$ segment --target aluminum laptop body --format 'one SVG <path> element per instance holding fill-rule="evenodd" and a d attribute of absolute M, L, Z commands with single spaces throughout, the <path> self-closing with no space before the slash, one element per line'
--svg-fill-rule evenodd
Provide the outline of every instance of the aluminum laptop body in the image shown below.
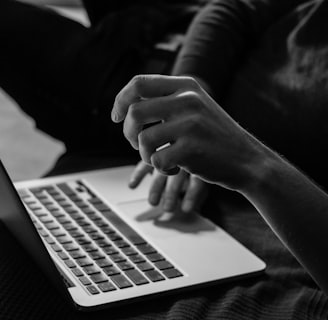
<path fill-rule="evenodd" d="M 208 285 L 257 274 L 265 270 L 265 263 L 220 228 L 208 220 L 196 214 L 188 215 L 163 213 L 161 207 L 152 207 L 146 202 L 151 178 L 146 179 L 138 189 L 132 190 L 126 185 L 133 168 L 129 166 L 21 182 L 12 184 L 3 166 L 0 161 L 0 218 L 25 249 L 34 259 L 62 293 L 80 310 L 98 309 L 174 292 L 195 287 Z M 51 198 L 55 197 L 55 204 L 51 204 Z M 58 220 L 62 223 L 58 228 Z"/>

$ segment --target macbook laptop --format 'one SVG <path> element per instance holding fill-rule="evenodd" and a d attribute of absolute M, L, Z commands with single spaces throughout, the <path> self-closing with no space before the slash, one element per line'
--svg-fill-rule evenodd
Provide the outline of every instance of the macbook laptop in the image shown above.
<path fill-rule="evenodd" d="M 165 294 L 207 285 L 211 285 L 257 274 L 265 270 L 265 263 L 219 227 L 203 217 L 196 214 L 166 213 L 159 207 L 152 207 L 146 202 L 151 178 L 146 178 L 138 189 L 132 190 L 126 185 L 133 168 L 129 166 L 21 182 L 13 184 L 10 179 L 2 163 L 0 161 L 0 217 L 10 231 L 33 258 L 62 294 L 79 310 L 87 310 L 98 309 L 160 296 Z"/>

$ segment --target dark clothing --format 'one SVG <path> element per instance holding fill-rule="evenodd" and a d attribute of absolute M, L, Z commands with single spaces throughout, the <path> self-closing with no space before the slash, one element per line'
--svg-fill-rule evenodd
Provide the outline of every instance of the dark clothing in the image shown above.
<path fill-rule="evenodd" d="M 326 166 L 328 153 L 324 152 L 328 135 L 328 127 L 326 123 L 328 116 L 328 33 L 328 1 L 262 0 L 245 1 L 235 0 L 214 1 L 198 16 L 191 29 L 189 39 L 181 52 L 179 62 L 175 69 L 175 74 L 193 74 L 203 79 L 210 85 L 217 100 L 239 123 L 261 140 L 284 156 L 324 187 L 328 187 L 328 173 Z M 197 38 L 191 35 L 198 34 Z"/>
<path fill-rule="evenodd" d="M 174 67 L 174 74 L 191 74 L 199 76 L 209 84 L 217 100 L 244 126 L 304 168 L 323 184 L 326 180 L 321 168 L 327 162 L 321 149 L 327 135 L 324 127 L 327 78 L 327 1 L 251 0 L 215 0 L 199 14 L 191 29 L 187 40 Z M 84 315 L 73 312 L 57 293 L 49 289 L 50 284 L 43 276 L 33 271 L 33 264 L 16 245 L 13 239 L 7 247 L 9 234 L 1 229 L 0 264 L 0 314 L 5 319 L 133 319 L 269 319 L 328 319 L 328 299 L 266 225 L 255 209 L 235 195 L 215 189 L 202 213 L 222 226 L 268 264 L 265 275 L 172 296 L 130 306 Z M 109 111 L 102 112 L 114 95 L 114 90 L 106 93 L 111 84 L 123 85 L 128 75 L 123 66 L 103 57 L 103 50 L 110 51 L 111 45 L 106 40 L 111 19 L 102 18 L 102 12 L 94 12 L 92 19 L 97 27 L 91 30 L 51 14 L 46 14 L 47 29 L 44 33 L 44 39 L 54 36 L 47 49 L 55 50 L 55 56 L 45 55 L 44 46 L 31 47 L 29 38 L 21 38 L 21 28 L 4 14 L 4 5 L 13 6 L 4 0 L 0 4 L 0 31 L 9 26 L 16 32 L 15 38 L 6 40 L 14 46 L 0 52 L 0 82 L 41 124 L 44 119 L 59 119 L 52 126 L 52 134 L 74 142 L 71 147 L 72 152 L 62 157 L 52 174 L 74 171 L 127 163 L 130 146 L 122 147 L 123 139 L 120 128 L 114 130 L 109 120 Z M 15 3 L 10 12 L 34 34 L 43 34 L 35 20 L 43 17 L 44 11 Z M 93 139 L 99 113 L 108 134 L 102 138 L 99 147 Z M 64 122 L 68 120 L 78 126 L 83 125 L 74 133 Z M 141 63 L 135 63 L 136 55 L 131 55 L 131 64 L 137 71 Z M 58 67 L 64 76 L 53 80 L 48 74 L 58 74 Z M 57 115 L 58 109 L 71 114 L 64 119 Z M 115 76 L 125 75 L 116 83 L 111 76 L 115 68 Z M 71 91 L 71 83 L 81 86 L 78 92 Z M 65 54 L 69 59 L 65 62 L 55 62 Z M 93 125 L 88 124 L 92 113 L 96 115 Z M 34 45 L 38 45 L 39 38 L 34 38 Z M 35 61 L 39 61 L 41 68 L 36 68 Z M 17 59 L 18 65 L 8 63 Z M 115 152 L 124 158 L 113 157 Z M 2 40 L 7 38 L 1 33 Z"/>

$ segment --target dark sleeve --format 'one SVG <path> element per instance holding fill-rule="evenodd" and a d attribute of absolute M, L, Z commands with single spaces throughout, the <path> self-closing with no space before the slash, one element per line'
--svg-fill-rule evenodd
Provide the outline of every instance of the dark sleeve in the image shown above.
<path fill-rule="evenodd" d="M 92 25 L 94 25 L 101 21 L 109 12 L 113 12 L 119 10 L 130 4 L 134 2 L 131 0 L 82 0 L 84 6 L 87 12 Z"/>
<path fill-rule="evenodd" d="M 236 68 L 240 63 L 248 50 L 253 46 L 266 29 L 276 21 L 288 13 L 295 7 L 306 0 L 217 0 L 211 2 L 201 10 L 194 20 L 190 27 L 186 36 L 185 42 L 177 58 L 173 71 L 173 75 L 192 75 L 197 77 L 204 81 L 209 87 L 212 94 L 220 99 L 224 93 L 230 78 Z"/>

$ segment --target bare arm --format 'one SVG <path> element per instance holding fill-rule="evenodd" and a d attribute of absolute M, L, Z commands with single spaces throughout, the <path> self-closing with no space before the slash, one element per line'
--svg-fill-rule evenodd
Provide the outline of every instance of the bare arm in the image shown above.
<path fill-rule="evenodd" d="M 328 295 L 328 259 L 327 255 L 328 249 L 328 197 L 326 193 L 293 166 L 270 150 L 259 144 L 259 151 L 260 155 L 259 159 L 249 164 L 249 170 L 257 175 L 251 174 L 248 182 L 238 190 L 256 207 L 262 216 L 285 245 L 308 271 L 325 292 Z"/>
<path fill-rule="evenodd" d="M 194 79 L 184 77 L 140 76 L 134 78 L 117 96 L 112 113 L 113 120 L 117 122 L 124 120 L 124 132 L 131 145 L 140 152 L 142 159 L 164 173 L 176 174 L 178 167 L 194 174 L 204 180 L 241 193 L 256 207 L 262 216 L 286 246 L 303 265 L 328 295 L 328 231 L 328 195 L 304 175 L 273 151 L 269 149 L 235 122 L 199 85 Z M 144 130 L 144 124 L 160 121 L 155 125 Z M 168 147 L 160 148 L 168 143 Z"/>

